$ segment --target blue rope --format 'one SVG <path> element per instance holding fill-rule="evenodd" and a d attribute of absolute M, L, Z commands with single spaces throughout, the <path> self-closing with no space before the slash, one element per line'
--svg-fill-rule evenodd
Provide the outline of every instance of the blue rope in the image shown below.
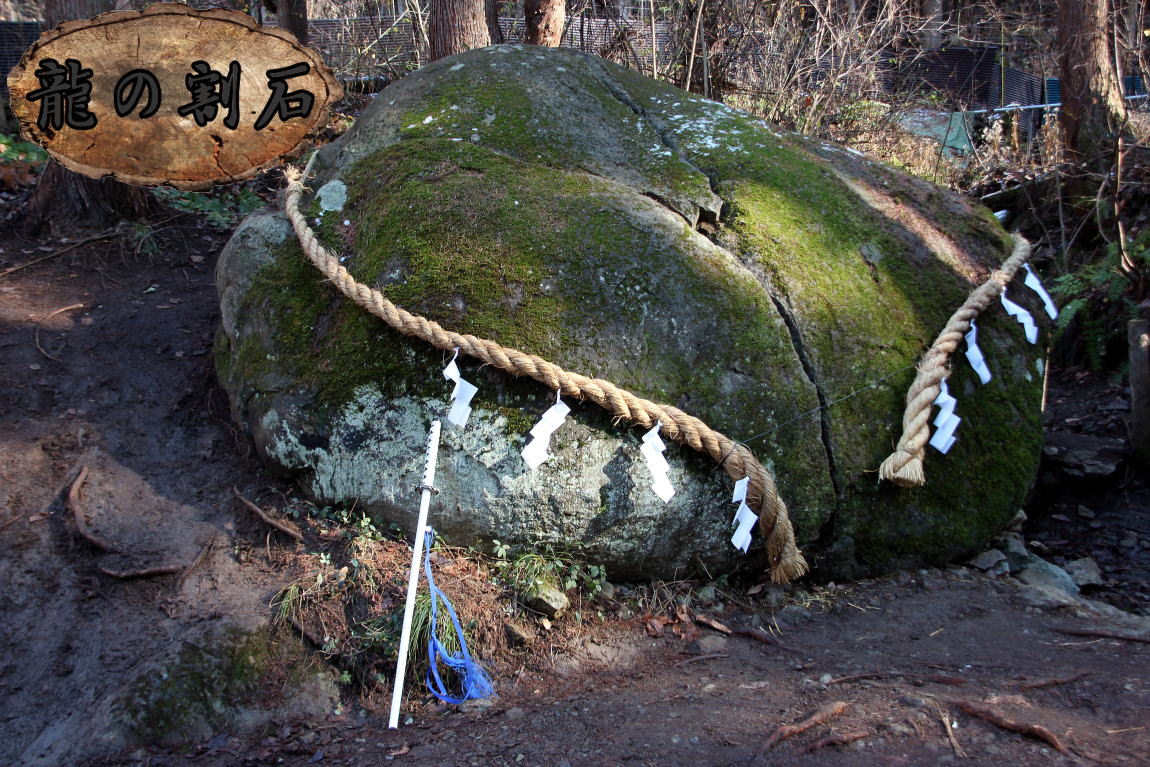
<path fill-rule="evenodd" d="M 459 619 L 449 599 L 435 584 L 430 563 L 430 556 L 435 534 L 429 527 L 426 533 L 424 564 L 431 597 L 430 624 L 430 635 L 428 649 L 430 664 L 425 680 L 428 688 L 435 696 L 446 703 L 459 704 L 469 699 L 480 699 L 490 697 L 494 692 L 492 683 L 486 672 L 470 655 Z M 446 608 L 459 641 L 460 653 L 454 654 L 448 652 L 437 636 L 437 605 L 441 600 Z M 462 691 L 458 697 L 451 695 L 442 681 L 439 671 L 440 660 L 452 669 L 461 681 Z"/>

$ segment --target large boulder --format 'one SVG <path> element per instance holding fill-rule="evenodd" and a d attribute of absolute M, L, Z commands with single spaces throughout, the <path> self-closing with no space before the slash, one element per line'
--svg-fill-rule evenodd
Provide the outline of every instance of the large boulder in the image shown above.
<path fill-rule="evenodd" d="M 898 438 L 904 398 L 916 360 L 969 292 L 1009 255 L 1010 239 L 987 211 L 855 153 L 774 130 L 759 119 L 572 50 L 496 46 L 437 61 L 383 91 L 346 135 L 320 152 L 303 208 L 321 238 L 359 280 L 378 288 L 399 305 L 457 330 L 540 355 L 567 369 L 610 380 L 644 398 L 676 405 L 751 448 L 776 477 L 801 543 L 826 573 L 839 577 L 945 560 L 977 551 L 1012 518 L 1035 476 L 1040 448 L 1041 354 L 997 306 L 982 319 L 980 340 L 995 378 L 986 387 L 957 359 L 950 385 L 963 421 L 953 451 L 927 456 L 928 485 L 911 490 L 879 484 L 875 470 Z M 236 414 L 268 462 L 293 475 L 318 504 L 355 503 L 391 521 L 413 528 L 428 424 L 447 412 L 452 385 L 441 377 L 445 353 L 400 335 L 338 294 L 306 261 L 282 213 L 263 210 L 242 223 L 220 258 L 217 277 L 223 316 L 217 367 Z M 744 559 L 730 544 L 730 482 L 711 460 L 674 444 L 667 453 L 677 494 L 666 505 L 652 492 L 637 429 L 579 402 L 552 441 L 551 461 L 530 472 L 519 455 L 531 427 L 556 393 L 463 358 L 462 374 L 480 387 L 467 428 L 445 428 L 432 522 L 452 543 L 550 543 L 606 565 L 612 577 L 668 576 L 702 567 L 716 575 Z M 751 549 L 751 564 L 762 565 L 762 549 Z"/>

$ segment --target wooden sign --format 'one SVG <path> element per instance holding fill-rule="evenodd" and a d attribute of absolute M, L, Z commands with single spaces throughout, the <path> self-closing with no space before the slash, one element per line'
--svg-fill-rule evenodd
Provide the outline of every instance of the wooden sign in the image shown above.
<path fill-rule="evenodd" d="M 12 106 L 26 138 L 38 143 L 67 168 L 92 177 L 112 176 L 135 185 L 168 185 L 188 191 L 250 177 L 263 168 L 293 159 L 325 120 L 329 107 L 343 96 L 341 87 L 320 57 L 285 30 L 259 26 L 250 16 L 232 10 L 196 10 L 180 4 L 155 4 L 141 11 L 109 12 L 91 19 L 66 22 L 41 36 L 7 77 Z"/>

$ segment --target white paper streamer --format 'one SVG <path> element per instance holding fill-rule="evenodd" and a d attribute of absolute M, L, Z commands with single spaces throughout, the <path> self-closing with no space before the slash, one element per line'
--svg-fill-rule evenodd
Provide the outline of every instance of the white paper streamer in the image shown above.
<path fill-rule="evenodd" d="M 528 466 L 533 470 L 539 466 L 547 460 L 549 443 L 552 435 L 562 424 L 571 409 L 563 402 L 557 392 L 556 404 L 550 407 L 542 416 L 539 422 L 531 429 L 530 433 L 533 439 L 523 450 L 521 454 Z"/>
<path fill-rule="evenodd" d="M 1036 292 L 1042 300 L 1046 311 L 1048 315 L 1052 320 L 1057 318 L 1058 314 L 1058 310 L 1051 298 L 1045 289 L 1036 273 L 1032 269 L 1029 263 L 1023 265 L 1027 273 L 1024 284 Z"/>
<path fill-rule="evenodd" d="M 965 335 L 967 347 L 965 354 L 969 362 L 976 373 L 979 377 L 982 384 L 987 384 L 991 379 L 991 374 L 985 363 L 985 360 L 977 343 L 977 327 L 975 321 L 971 319 L 970 329 Z"/>
<path fill-rule="evenodd" d="M 641 452 L 644 456 L 652 476 L 652 488 L 659 497 L 666 503 L 676 493 L 667 476 L 669 467 L 663 455 L 666 448 L 659 435 L 661 427 L 661 422 L 657 422 L 653 428 L 644 434 Z"/>
<path fill-rule="evenodd" d="M 746 499 L 749 485 L 749 477 L 745 477 L 735 482 L 732 499 L 732 503 L 739 504 L 732 522 L 736 527 L 731 539 L 732 545 L 746 553 L 751 542 L 752 531 L 758 519 L 746 503 Z"/>
<path fill-rule="evenodd" d="M 452 395 L 453 401 L 447 420 L 456 425 L 461 427 L 465 426 L 471 412 L 470 402 L 477 391 L 477 387 L 463 379 L 457 366 L 456 361 L 460 351 L 456 347 L 455 354 L 443 371 L 443 375 L 446 380 L 454 381 L 455 385 Z"/>
<path fill-rule="evenodd" d="M 744 478 L 735 482 L 732 503 L 737 503 L 746 500 L 749 483 L 749 477 L 744 477 Z"/>
<path fill-rule="evenodd" d="M 953 414 L 957 401 L 948 391 L 945 378 L 940 384 L 940 392 L 933 403 L 939 407 L 939 412 L 934 421 L 936 428 L 935 432 L 928 443 L 945 455 L 956 441 L 954 433 L 962 419 Z"/>
<path fill-rule="evenodd" d="M 732 545 L 746 553 L 751 542 L 752 531 L 758 519 L 745 502 L 741 501 L 734 520 L 736 527 L 731 539 Z"/>
<path fill-rule="evenodd" d="M 1013 302 L 1008 299 L 1005 287 L 1000 297 L 1007 313 L 1014 317 L 1024 328 L 1026 337 L 1029 342 L 1033 344 L 1037 343 L 1037 328 L 1030 313 L 1024 308 Z"/>

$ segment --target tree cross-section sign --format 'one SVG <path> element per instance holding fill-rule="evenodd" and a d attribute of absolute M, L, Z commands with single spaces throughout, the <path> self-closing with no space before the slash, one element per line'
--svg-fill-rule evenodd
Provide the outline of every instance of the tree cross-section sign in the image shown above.
<path fill-rule="evenodd" d="M 284 30 L 262 27 L 244 13 L 221 10 L 196 10 L 177 4 L 156 4 L 141 11 L 111 12 L 86 20 L 66 22 L 41 36 L 7 77 L 12 107 L 27 138 L 36 141 L 67 168 L 93 177 L 112 176 L 131 184 L 172 186 L 192 190 L 250 177 L 261 169 L 292 159 L 324 123 L 329 107 L 343 95 L 341 87 L 320 57 Z"/>

